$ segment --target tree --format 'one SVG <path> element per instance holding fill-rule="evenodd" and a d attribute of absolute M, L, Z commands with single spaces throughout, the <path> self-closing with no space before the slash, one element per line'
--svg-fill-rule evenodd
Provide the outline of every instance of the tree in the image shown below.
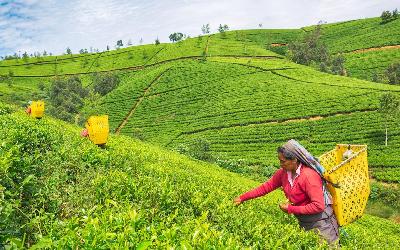
<path fill-rule="evenodd" d="M 229 28 L 227 24 L 221 25 L 223 24 L 220 24 L 218 30 L 221 34 L 222 33 L 229 30 Z"/>
<path fill-rule="evenodd" d="M 344 76 L 348 75 L 347 74 L 345 67 L 344 69 L 345 58 L 342 54 L 340 54 L 332 58 L 332 68 L 331 66 L 332 73 Z"/>
<path fill-rule="evenodd" d="M 399 63 L 395 63 L 391 65 L 387 68 L 386 73 L 385 73 L 388 79 L 390 84 L 400 84 L 400 61 Z"/>
<path fill-rule="evenodd" d="M 121 47 L 123 47 L 123 43 L 122 40 L 118 40 L 116 44 L 116 48 L 119 49 Z"/>
<path fill-rule="evenodd" d="M 158 36 L 155 41 L 155 45 L 159 45 L 160 43 Z"/>
<path fill-rule="evenodd" d="M 178 42 L 178 41 L 182 40 L 182 39 L 184 35 L 182 33 L 178 32 L 174 33 L 173 33 L 169 35 L 169 37 L 170 41 L 174 42 Z"/>
<path fill-rule="evenodd" d="M 385 146 L 389 145 L 388 144 L 388 122 L 393 120 L 399 115 L 400 111 L 400 101 L 397 96 L 393 94 L 388 92 L 383 94 L 380 99 L 380 107 L 378 111 L 379 111 L 383 118 L 385 123 Z"/>
<path fill-rule="evenodd" d="M 23 59 L 26 63 L 28 60 L 29 56 L 27 52 L 25 51 L 22 56 Z"/>
<path fill-rule="evenodd" d="M 96 72 L 93 76 L 93 89 L 95 93 L 99 93 L 102 97 L 103 96 L 110 92 L 118 86 L 120 82 L 118 75 L 111 73 L 105 73 L 101 74 Z"/>
<path fill-rule="evenodd" d="M 47 51 L 45 49 L 42 54 L 43 56 L 44 57 L 48 55 Z"/>
<path fill-rule="evenodd" d="M 49 89 L 49 98 L 51 105 L 49 112 L 54 116 L 61 119 L 66 121 L 73 122 L 75 116 L 83 105 L 83 98 L 87 96 L 88 90 L 83 87 L 80 78 L 75 76 L 68 78 L 58 78 L 53 81 Z"/>
<path fill-rule="evenodd" d="M 107 45 L 106 50 L 109 51 L 110 49 L 109 45 Z"/>
<path fill-rule="evenodd" d="M 66 48 L 66 52 L 68 55 L 72 55 L 72 52 L 70 48 L 68 47 Z"/>
<path fill-rule="evenodd" d="M 382 19 L 381 23 L 383 23 L 383 24 L 391 21 L 392 17 L 392 13 L 389 11 L 383 11 L 381 15 L 381 19 Z"/>
<path fill-rule="evenodd" d="M 140 38 L 139 44 L 142 45 L 143 43 L 143 38 Z"/>
<path fill-rule="evenodd" d="M 209 34 L 210 32 L 210 26 L 208 22 L 205 26 L 204 24 L 201 29 L 203 34 Z"/>
<path fill-rule="evenodd" d="M 133 40 L 129 39 L 127 44 L 128 46 L 132 46 L 132 41 Z"/>
<path fill-rule="evenodd" d="M 263 26 L 262 22 L 261 24 L 260 22 L 258 25 L 259 28 L 262 28 Z"/>
<path fill-rule="evenodd" d="M 398 10 L 397 7 L 394 11 L 393 9 L 392 16 L 393 19 L 397 19 L 399 16 Z"/>

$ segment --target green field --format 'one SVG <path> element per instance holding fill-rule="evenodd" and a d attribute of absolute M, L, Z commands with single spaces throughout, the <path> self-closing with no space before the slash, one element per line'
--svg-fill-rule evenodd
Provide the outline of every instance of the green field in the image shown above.
<path fill-rule="evenodd" d="M 385 122 L 378 110 L 383 93 L 391 93 L 400 98 L 400 86 L 371 82 L 373 74 L 382 75 L 386 67 L 400 59 L 399 48 L 353 53 L 357 49 L 399 44 L 400 20 L 381 25 L 378 18 L 367 19 L 322 25 L 322 38 L 333 53 L 345 52 L 348 77 L 323 73 L 312 68 L 293 63 L 277 52 L 284 52 L 286 47 L 271 48 L 271 44 L 285 44 L 298 39 L 314 28 L 268 30 L 260 29 L 228 32 L 186 39 L 179 43 L 135 46 L 112 51 L 88 54 L 0 61 L 0 250 L 3 243 L 16 248 L 27 247 L 69 249 L 284 249 L 324 249 L 314 234 L 301 231 L 294 217 L 281 213 L 276 203 L 285 199 L 280 191 L 238 207 L 233 206 L 232 199 L 243 192 L 258 185 L 279 166 L 275 149 L 290 139 L 296 139 L 317 156 L 334 148 L 336 144 L 367 144 L 370 176 L 381 182 L 400 184 L 400 118 L 388 122 L 388 146 L 385 146 Z M 53 81 L 76 75 L 88 90 L 92 88 L 94 72 L 114 72 L 119 78 L 120 84 L 109 93 L 96 99 L 96 107 L 86 106 L 81 109 L 109 116 L 111 136 L 104 151 L 79 136 L 81 128 L 52 118 L 47 114 L 42 120 L 34 120 L 24 114 L 22 109 L 29 100 L 44 99 L 47 111 L 51 108 L 49 88 Z M 389 220 L 366 215 L 341 232 L 342 249 L 396 249 L 400 247 L 400 225 Z M 196 160 L 178 153 L 198 141 L 205 142 L 215 164 Z M 258 169 L 261 174 L 256 176 L 232 173 L 218 166 L 222 162 L 245 164 L 247 169 Z M 389 203 L 394 199 L 385 194 Z M 84 103 L 91 105 L 87 98 Z"/>
<path fill-rule="evenodd" d="M 279 190 L 264 198 L 236 207 L 232 204 L 232 198 L 259 184 L 210 164 L 191 160 L 181 155 L 123 136 L 111 136 L 107 148 L 103 150 L 78 136 L 80 128 L 49 118 L 34 120 L 21 112 L 13 113 L 2 104 L 0 114 L 0 158 L 2 162 L 0 181 L 0 201 L 4 209 L 0 210 L 1 241 L 19 248 L 23 246 L 41 248 L 168 248 L 173 247 L 190 249 L 194 248 L 255 249 L 275 248 L 296 249 L 300 248 L 315 249 L 325 249 L 325 245 L 320 245 L 316 235 L 299 230 L 296 220 L 280 211 L 276 203 L 285 199 Z M 342 249 L 395 249 L 400 247 L 399 235 L 400 226 L 385 219 L 367 215 L 345 228 L 347 233 L 341 239 Z"/>

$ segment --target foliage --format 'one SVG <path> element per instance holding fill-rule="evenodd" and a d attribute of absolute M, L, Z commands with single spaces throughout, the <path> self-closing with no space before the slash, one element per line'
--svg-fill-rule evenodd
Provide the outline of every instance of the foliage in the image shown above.
<path fill-rule="evenodd" d="M 49 110 L 50 114 L 54 116 L 63 120 L 73 122 L 75 116 L 83 105 L 83 98 L 87 96 L 88 90 L 83 87 L 80 78 L 76 76 L 66 78 L 55 78 L 51 84 L 49 91 L 49 99 L 52 106 Z"/>
<path fill-rule="evenodd" d="M 173 33 L 169 35 L 169 37 L 170 41 L 174 42 L 178 42 L 182 40 L 183 36 L 183 34 L 179 32 L 175 32 L 177 33 Z"/>
<path fill-rule="evenodd" d="M 231 198 L 259 184 L 212 165 L 190 160 L 177 154 L 124 137 L 111 136 L 107 149 L 103 150 L 78 136 L 79 130 L 65 123 L 47 118 L 38 121 L 21 114 L 5 115 L 0 120 L 0 158 L 2 165 L 0 178 L 2 210 L 0 210 L 0 222 L 4 233 L 0 237 L 6 247 L 81 249 L 90 248 L 149 248 L 162 249 L 166 248 L 235 249 L 265 249 L 274 248 L 297 249 L 325 249 L 327 245 L 321 245 L 314 233 L 300 230 L 294 217 L 282 213 L 275 204 L 284 200 L 281 192 L 275 192 L 262 199 L 246 203 L 239 207 L 232 206 Z M 345 228 L 349 236 L 343 237 L 342 248 L 385 248 L 397 249 L 400 244 L 398 237 L 399 225 L 367 215 Z"/>
<path fill-rule="evenodd" d="M 117 74 L 110 72 L 112 73 L 94 73 L 93 76 L 93 89 L 95 93 L 98 93 L 103 96 L 107 94 L 113 90 L 117 87 L 119 86 L 120 80 Z"/>
<path fill-rule="evenodd" d="M 390 84 L 400 84 L 400 61 L 389 66 L 386 71 L 386 75 L 388 79 Z"/>
<path fill-rule="evenodd" d="M 209 34 L 210 32 L 210 25 L 208 22 L 207 24 L 203 24 L 202 28 L 201 29 L 202 33 L 205 34 Z"/>
<path fill-rule="evenodd" d="M 382 94 L 382 95 L 380 99 L 380 104 L 379 111 L 383 117 L 385 122 L 385 146 L 387 146 L 388 138 L 388 121 L 392 120 L 397 117 L 400 113 L 400 102 L 399 98 L 395 95 L 389 92 Z"/>
<path fill-rule="evenodd" d="M 218 28 L 218 31 L 221 33 L 225 32 L 229 30 L 229 28 L 227 24 L 223 24 L 225 25 L 220 24 Z"/>
<path fill-rule="evenodd" d="M 177 150 L 179 152 L 183 154 L 185 154 L 196 159 L 206 161 L 211 161 L 212 157 L 210 151 L 210 143 L 206 140 L 199 138 L 196 139 L 185 144 L 178 145 Z"/>
<path fill-rule="evenodd" d="M 399 16 L 399 14 L 397 8 L 396 9 L 392 11 L 394 12 L 387 11 L 383 11 L 380 17 L 382 21 L 380 22 L 383 24 L 384 24 L 397 19 Z"/>
<path fill-rule="evenodd" d="M 392 13 L 389 11 L 383 11 L 380 17 L 381 17 L 382 21 L 382 23 L 386 23 L 390 21 L 391 21 L 392 17 Z"/>
<path fill-rule="evenodd" d="M 400 188 L 395 186 L 386 186 L 382 184 L 378 183 L 372 183 L 371 186 L 371 192 L 369 198 L 371 201 L 376 202 L 381 202 L 400 211 L 400 200 L 397 198 L 400 197 Z"/>

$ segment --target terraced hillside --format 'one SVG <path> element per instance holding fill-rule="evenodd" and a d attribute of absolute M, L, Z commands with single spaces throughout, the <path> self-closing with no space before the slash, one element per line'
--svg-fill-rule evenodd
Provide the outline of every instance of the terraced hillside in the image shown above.
<path fill-rule="evenodd" d="M 387 91 L 399 94 L 400 86 L 381 85 L 359 80 L 325 74 L 283 59 L 254 59 L 213 57 L 206 62 L 196 61 L 174 62 L 153 69 L 149 68 L 134 75 L 127 73 L 121 85 L 103 99 L 102 111 L 110 114 L 111 126 L 114 130 L 132 136 L 139 132 L 144 139 L 167 147 L 174 148 L 197 139 L 207 140 L 214 155 L 227 159 L 243 159 L 252 164 L 278 165 L 275 151 L 277 146 L 292 138 L 296 138 L 318 155 L 333 148 L 336 143 L 369 144 L 369 165 L 381 173 L 380 168 L 391 169 L 387 176 L 380 174 L 374 175 L 381 180 L 400 181 L 400 169 L 398 151 L 400 144 L 400 136 L 397 122 L 392 122 L 389 127 L 390 137 L 388 147 L 384 146 L 384 128 L 383 121 L 377 111 L 380 96 Z"/>
<path fill-rule="evenodd" d="M 112 136 L 104 150 L 79 137 L 80 128 L 46 117 L 41 120 L 32 119 L 21 112 L 12 113 L 14 108 L 0 104 L 0 204 L 1 244 L 18 248 L 24 247 L 73 249 L 90 248 L 124 249 L 175 248 L 268 249 L 272 248 L 297 249 L 324 249 L 315 235 L 300 230 L 295 219 L 281 212 L 276 204 L 284 198 L 279 190 L 266 197 L 234 207 L 231 198 L 259 184 L 213 165 L 189 159 L 181 155 L 123 136 Z M 367 215 L 345 228 L 347 234 L 342 236 L 342 249 L 399 249 L 400 226 L 387 220 Z"/>
<path fill-rule="evenodd" d="M 380 96 L 386 92 L 400 93 L 399 87 L 324 74 L 306 67 L 289 62 L 279 55 L 265 49 L 267 45 L 284 43 L 299 38 L 303 33 L 313 29 L 309 27 L 300 30 L 263 30 L 235 31 L 190 39 L 174 44 L 146 45 L 94 54 L 42 58 L 39 63 L 36 59 L 13 61 L 2 61 L 0 67 L 1 74 L 14 73 L 0 84 L 0 100 L 22 104 L 31 99 L 45 98 L 46 93 L 39 89 L 49 84 L 55 76 L 77 74 L 86 85 L 91 85 L 91 72 L 114 71 L 119 75 L 122 81 L 119 87 L 102 99 L 98 112 L 109 114 L 112 131 L 136 137 L 174 149 L 197 139 L 209 140 L 211 152 L 217 157 L 236 160 L 243 159 L 250 164 L 277 165 L 275 148 L 290 138 L 297 138 L 317 155 L 331 149 L 337 143 L 369 144 L 369 157 L 373 177 L 387 181 L 400 181 L 400 169 L 398 151 L 400 135 L 397 122 L 389 123 L 389 145 L 385 148 L 383 121 L 377 112 Z M 343 47 L 345 52 L 365 47 L 392 44 L 396 43 L 398 20 L 383 25 L 375 18 L 323 25 L 323 35 L 333 51 Z M 352 29 L 362 40 L 350 43 Z M 374 61 L 381 64 L 381 68 L 385 67 L 386 59 Z M 367 32 L 372 37 L 369 42 L 363 34 Z M 355 66 L 364 64 L 354 57 Z M 385 31 L 393 34 L 386 41 Z M 391 58 L 393 50 L 384 58 Z M 376 51 L 378 57 L 384 53 Z M 362 53 L 355 53 L 351 55 L 365 55 Z M 334 39 L 336 33 L 338 41 Z"/>

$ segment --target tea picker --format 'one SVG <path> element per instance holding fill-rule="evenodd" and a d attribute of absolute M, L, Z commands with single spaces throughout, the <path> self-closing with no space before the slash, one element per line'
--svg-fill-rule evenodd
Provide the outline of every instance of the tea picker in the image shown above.
<path fill-rule="evenodd" d="M 85 125 L 85 129 L 82 130 L 81 135 L 83 137 L 88 137 L 90 141 L 102 148 L 104 148 L 107 142 L 109 134 L 109 130 L 108 115 L 103 115 L 99 116 L 90 116 L 86 122 Z"/>
<path fill-rule="evenodd" d="M 37 119 L 41 119 L 43 117 L 44 113 L 44 108 L 45 106 L 44 101 L 29 101 L 28 104 L 28 106 L 25 111 L 27 114 L 28 115 Z"/>

